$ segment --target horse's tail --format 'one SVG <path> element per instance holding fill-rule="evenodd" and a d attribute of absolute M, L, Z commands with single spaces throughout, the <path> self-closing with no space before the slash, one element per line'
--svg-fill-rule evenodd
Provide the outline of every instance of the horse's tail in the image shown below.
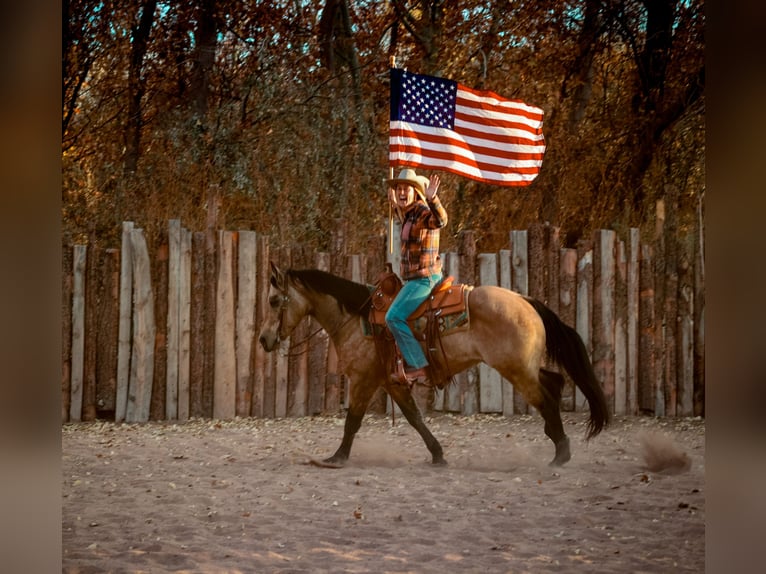
<path fill-rule="evenodd" d="M 587 399 L 590 410 L 590 416 L 586 439 L 592 438 L 599 434 L 609 422 L 610 417 L 605 396 L 601 387 L 597 380 L 584 343 L 577 331 L 562 321 L 553 311 L 540 301 L 529 297 L 525 297 L 542 319 L 546 334 L 546 347 L 549 357 L 564 368 Z"/>

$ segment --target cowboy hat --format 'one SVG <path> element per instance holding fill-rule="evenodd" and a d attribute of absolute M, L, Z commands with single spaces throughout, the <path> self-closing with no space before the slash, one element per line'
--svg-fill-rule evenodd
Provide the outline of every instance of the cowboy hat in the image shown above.
<path fill-rule="evenodd" d="M 394 187 L 399 183 L 405 183 L 411 185 L 418 193 L 421 197 L 425 197 L 425 190 L 429 182 L 428 178 L 416 174 L 415 170 L 406 168 L 401 170 L 397 178 L 390 179 L 386 182 L 392 187 Z"/>

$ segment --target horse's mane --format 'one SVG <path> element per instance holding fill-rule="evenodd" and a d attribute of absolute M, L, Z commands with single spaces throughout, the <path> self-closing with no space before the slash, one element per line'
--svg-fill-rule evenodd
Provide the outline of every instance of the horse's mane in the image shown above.
<path fill-rule="evenodd" d="M 318 269 L 304 269 L 300 270 L 290 269 L 285 272 L 288 278 L 295 280 L 305 287 L 317 293 L 329 295 L 336 299 L 340 306 L 349 313 L 367 317 L 369 313 L 371 304 L 371 290 L 366 286 Z"/>

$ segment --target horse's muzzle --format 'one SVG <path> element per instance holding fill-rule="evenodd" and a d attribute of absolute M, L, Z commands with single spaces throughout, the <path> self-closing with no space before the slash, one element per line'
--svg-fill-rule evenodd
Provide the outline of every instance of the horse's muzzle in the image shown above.
<path fill-rule="evenodd" d="M 266 352 L 271 352 L 276 346 L 278 341 L 277 337 L 272 336 L 268 336 L 264 333 L 262 333 L 259 338 L 260 343 Z"/>

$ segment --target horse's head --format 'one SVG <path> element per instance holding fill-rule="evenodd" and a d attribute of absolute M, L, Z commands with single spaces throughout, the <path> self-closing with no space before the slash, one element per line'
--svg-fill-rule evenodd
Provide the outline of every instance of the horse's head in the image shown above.
<path fill-rule="evenodd" d="M 268 306 L 258 340 L 267 352 L 271 351 L 283 340 L 289 337 L 295 328 L 309 311 L 310 306 L 302 292 L 298 290 L 288 274 L 283 272 L 271 261 L 271 275 L 268 296 Z"/>

